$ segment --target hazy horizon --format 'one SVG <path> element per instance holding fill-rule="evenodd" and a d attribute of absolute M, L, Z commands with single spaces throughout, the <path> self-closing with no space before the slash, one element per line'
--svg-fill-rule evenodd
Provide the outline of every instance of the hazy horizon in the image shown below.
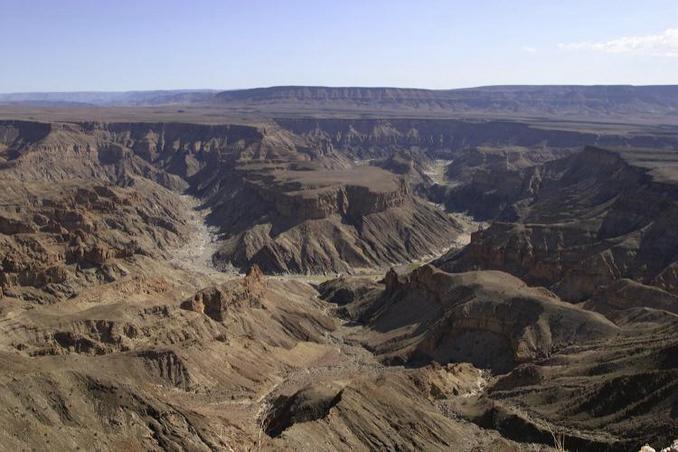
<path fill-rule="evenodd" d="M 241 88 L 183 88 L 149 89 L 109 90 L 85 90 L 63 91 L 28 91 L 0 92 L 0 95 L 67 94 L 73 94 L 77 93 L 86 94 L 117 94 L 141 92 L 209 92 L 242 91 L 259 89 L 282 88 L 318 88 L 341 89 L 345 88 L 388 89 L 422 90 L 437 91 L 452 91 L 456 90 L 490 88 L 503 87 L 564 87 L 568 86 L 577 87 L 612 87 L 616 86 L 621 87 L 669 87 L 678 86 L 678 83 L 664 84 L 649 84 L 645 85 L 633 84 L 581 84 L 565 83 L 563 84 L 522 84 L 500 85 L 489 85 L 469 86 L 446 88 L 436 88 L 401 86 L 382 86 L 378 85 L 368 86 L 311 85 L 282 85 L 256 86 Z"/>

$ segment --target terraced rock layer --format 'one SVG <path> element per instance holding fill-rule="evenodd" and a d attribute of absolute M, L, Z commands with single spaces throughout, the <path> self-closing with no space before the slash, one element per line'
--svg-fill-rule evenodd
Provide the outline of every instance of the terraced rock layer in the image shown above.
<path fill-rule="evenodd" d="M 512 204 L 501 213 L 490 227 L 474 235 L 469 247 L 461 254 L 441 259 L 438 263 L 442 268 L 458 270 L 477 269 L 498 269 L 509 272 L 531 283 L 548 286 L 566 300 L 579 301 L 586 299 L 602 286 L 608 285 L 621 278 L 628 278 L 675 293 L 678 238 L 675 227 L 678 209 L 678 191 L 675 176 L 675 154 L 671 151 L 614 151 L 590 147 L 575 155 L 531 168 L 525 172 Z"/>
<path fill-rule="evenodd" d="M 452 243 L 459 228 L 452 220 L 413 195 L 405 178 L 375 167 L 355 167 L 347 157 L 315 148 L 303 138 L 274 126 L 209 125 L 166 123 L 50 123 L 7 121 L 1 123 L 0 175 L 5 186 L 0 228 L 6 245 L 1 279 L 3 287 L 33 287 L 50 295 L 30 295 L 43 300 L 75 293 L 79 282 L 64 284 L 66 280 L 85 279 L 78 269 L 94 267 L 90 278 L 102 279 L 114 270 L 99 270 L 111 260 L 129 258 L 135 254 L 160 255 L 185 240 L 190 228 L 189 206 L 177 195 L 185 191 L 202 199 L 205 208 L 212 209 L 207 221 L 219 232 L 224 241 L 215 259 L 220 267 L 248 267 L 256 262 L 265 272 L 333 272 L 382 266 L 440 252 Z M 26 257 L 27 247 L 34 248 L 32 262 Z M 16 253 L 24 263 L 16 264 Z"/>

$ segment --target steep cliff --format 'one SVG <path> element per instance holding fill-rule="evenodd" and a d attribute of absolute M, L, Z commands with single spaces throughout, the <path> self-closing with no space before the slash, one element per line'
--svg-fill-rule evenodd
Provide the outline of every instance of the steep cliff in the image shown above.
<path fill-rule="evenodd" d="M 207 220 L 223 237 L 221 249 L 215 256 L 218 266 L 245 267 L 257 263 L 267 272 L 307 272 L 348 271 L 354 268 L 379 267 L 440 253 L 453 242 L 459 229 L 455 222 L 416 196 L 405 178 L 373 166 L 355 166 L 347 156 L 335 150 L 317 147 L 306 139 L 276 126 L 209 125 L 173 123 L 37 123 L 9 121 L 2 123 L 3 178 L 7 181 L 5 193 L 8 209 L 13 198 L 19 207 L 32 203 L 25 191 L 47 182 L 55 187 L 93 186 L 125 189 L 139 197 L 139 203 L 155 201 L 156 212 L 143 214 L 142 221 L 149 237 L 145 245 L 147 255 L 181 242 L 188 211 L 178 194 L 187 192 L 201 199 L 205 208 L 212 210 Z M 38 230 L 26 223 L 28 215 L 41 214 L 51 219 L 54 212 L 33 209 L 18 215 L 5 215 L 2 222 L 5 235 Z M 83 240 L 88 243 L 104 240 L 107 248 L 120 249 L 121 239 L 93 239 L 93 229 Z M 80 205 L 81 215 L 101 216 L 95 201 L 93 206 Z M 126 222 L 129 216 L 116 211 L 120 206 L 115 200 L 109 212 Z M 156 228 L 169 229 L 171 237 L 155 239 Z M 54 199 L 54 204 L 79 204 L 64 194 L 64 200 Z M 17 281 L 14 276 L 2 277 L 9 284 Z M 8 262 L 5 272 L 16 273 Z M 125 226 L 125 234 L 131 234 L 132 226 Z M 99 228 L 105 236 L 110 230 Z M 130 208 L 140 207 L 131 202 Z"/>
<path fill-rule="evenodd" d="M 240 184 L 229 184 L 213 197 L 212 218 L 226 233 L 224 243 L 216 257 L 217 262 L 228 262 L 241 268 L 255 263 L 268 272 L 344 272 L 362 268 L 373 268 L 407 261 L 416 256 L 436 255 L 449 246 L 460 231 L 460 227 L 446 215 L 412 194 L 406 182 L 389 172 L 373 167 L 362 167 L 345 170 L 327 170 L 307 167 L 305 171 L 265 168 L 254 171 L 239 172 L 244 181 Z"/>

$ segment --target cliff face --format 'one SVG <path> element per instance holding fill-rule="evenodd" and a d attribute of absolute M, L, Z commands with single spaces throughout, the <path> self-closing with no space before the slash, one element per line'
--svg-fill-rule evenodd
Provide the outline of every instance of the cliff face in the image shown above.
<path fill-rule="evenodd" d="M 222 265 L 248 266 L 256 262 L 269 272 L 307 272 L 346 271 L 353 267 L 380 267 L 438 253 L 453 241 L 459 228 L 447 216 L 419 199 L 410 174 L 418 170 L 412 159 L 403 172 L 396 174 L 376 166 L 354 165 L 351 155 L 382 153 L 390 156 L 378 165 L 399 168 L 394 156 L 401 147 L 419 148 L 425 157 L 448 151 L 459 155 L 459 146 L 513 139 L 531 145 L 546 140 L 561 147 L 545 159 L 572 151 L 567 148 L 591 137 L 582 133 L 541 129 L 508 122 L 475 123 L 446 120 L 278 120 L 280 127 L 222 126 L 170 123 L 53 123 L 3 122 L 2 144 L 7 198 L 27 199 L 17 180 L 47 180 L 60 186 L 83 181 L 96 181 L 95 186 L 144 187 L 149 183 L 171 206 L 175 193 L 188 190 L 213 210 L 208 220 L 218 228 L 224 240 L 215 259 Z M 678 271 L 673 263 L 672 184 L 648 179 L 642 165 L 600 150 L 589 149 L 575 157 L 537 165 L 535 156 L 521 150 L 521 160 L 507 160 L 507 168 L 501 167 L 495 154 L 481 153 L 480 166 L 490 165 L 484 172 L 470 174 L 457 196 L 469 205 L 481 201 L 488 209 L 487 216 L 502 208 L 497 224 L 475 236 L 471 247 L 455 261 L 455 269 L 490 268 L 504 269 L 533 282 L 548 285 L 567 299 L 582 299 L 598 284 L 623 276 L 672 290 L 678 282 Z M 2 228 L 9 233 L 27 232 L 26 217 L 5 215 Z M 152 229 L 181 221 L 180 215 L 161 221 L 146 213 L 143 220 Z M 582 260 L 591 264 L 578 270 Z M 471 162 L 478 154 L 467 155 Z M 613 139 L 603 135 L 598 141 Z M 656 139 L 671 140 L 670 135 Z"/>
<path fill-rule="evenodd" d="M 256 128 L 175 124 L 151 124 L 49 123 L 7 121 L 0 123 L 0 165 L 0 182 L 3 187 L 0 197 L 0 283 L 4 295 L 42 303 L 50 303 L 75 295 L 88 286 L 112 281 L 129 273 L 129 267 L 142 258 L 170 259 L 170 250 L 185 242 L 190 232 L 188 221 L 190 209 L 178 194 L 190 187 L 189 176 L 211 162 L 236 158 L 246 149 L 261 144 L 261 135 Z"/>
<path fill-rule="evenodd" d="M 460 150 L 453 159 L 445 166 L 443 182 L 433 185 L 428 192 L 428 196 L 435 202 L 442 204 L 450 211 L 461 211 L 466 212 L 479 220 L 492 220 L 514 202 L 534 190 L 534 185 L 539 183 L 538 175 L 533 175 L 533 167 L 573 154 L 578 150 L 571 148 L 545 147 L 500 146 L 498 147 L 476 147 Z"/>
<path fill-rule="evenodd" d="M 371 191 L 368 187 L 351 185 L 332 187 L 317 193 L 286 193 L 248 190 L 243 192 L 238 191 L 230 203 L 215 206 L 213 213 L 228 222 L 233 233 L 227 237 L 215 259 L 219 262 L 229 262 L 242 268 L 255 263 L 265 271 L 274 273 L 291 272 L 296 273 L 349 272 L 357 268 L 372 268 L 408 261 L 413 257 L 436 254 L 447 247 L 458 234 L 459 228 L 448 216 L 411 195 L 404 183 L 395 184 L 394 191 Z M 257 204 L 257 208 L 247 211 L 242 210 L 253 204 Z"/>
<path fill-rule="evenodd" d="M 306 272 L 347 271 L 352 267 L 375 267 L 438 253 L 454 241 L 457 225 L 445 215 L 415 197 L 405 179 L 385 170 L 371 166 L 355 167 L 348 158 L 333 150 L 316 147 L 304 138 L 274 126 L 264 127 L 167 123 L 23 123 L 3 122 L 3 155 L 8 199 L 18 195 L 21 204 L 28 203 L 20 181 L 48 180 L 56 186 L 136 187 L 140 203 L 153 191 L 164 203 L 161 207 L 175 212 L 159 219 L 157 214 L 144 213 L 141 220 L 147 223 L 150 251 L 180 242 L 181 226 L 188 212 L 178 200 L 178 194 L 186 191 L 200 198 L 212 211 L 208 221 L 223 235 L 221 251 L 215 257 L 219 265 L 246 267 L 257 262 L 267 272 Z M 8 216 L 2 220 L 2 230 L 13 234 L 26 230 L 25 219 Z M 154 239 L 157 230 L 168 227 L 176 237 L 169 239 Z M 90 212 L 94 218 L 101 213 Z"/>
<path fill-rule="evenodd" d="M 47 136 L 51 130 L 50 124 L 24 121 L 3 121 L 0 125 L 0 158 L 6 159 L 15 157 L 18 150 L 24 146 L 37 142 Z"/>
<path fill-rule="evenodd" d="M 674 135 L 638 130 L 623 130 L 615 129 L 592 132 L 585 128 L 575 130 L 547 124 L 535 124 L 513 121 L 434 119 L 320 119 L 301 118 L 297 119 L 276 119 L 277 123 L 285 129 L 305 138 L 318 147 L 339 149 L 353 154 L 359 158 L 387 157 L 396 150 L 417 147 L 425 150 L 429 158 L 454 158 L 459 150 L 482 146 L 494 147 L 515 146 L 549 150 L 580 148 L 587 145 L 642 147 L 662 148 L 678 144 L 678 140 Z"/>
<path fill-rule="evenodd" d="M 334 172 L 323 172 L 326 177 L 321 186 L 307 185 L 302 181 L 291 182 L 281 179 L 274 181 L 245 179 L 246 187 L 254 191 L 264 200 L 272 203 L 276 212 L 281 216 L 299 221 L 326 218 L 333 215 L 339 215 L 346 219 L 358 219 L 366 215 L 402 206 L 410 195 L 407 184 L 389 173 L 372 168 L 366 168 L 356 171 L 369 173 L 365 176 L 375 178 L 375 182 L 381 179 L 381 189 L 367 185 L 354 185 L 360 181 L 353 182 L 349 180 L 345 182 L 332 178 Z M 348 173 L 342 170 L 335 175 L 339 177 Z"/>
<path fill-rule="evenodd" d="M 582 300 L 594 293 L 598 288 L 620 278 L 629 278 L 672 291 L 678 290 L 673 276 L 676 266 L 678 238 L 672 225 L 678 217 L 678 190 L 675 184 L 657 181 L 648 171 L 633 162 L 633 156 L 596 148 L 588 148 L 577 155 L 545 164 L 524 173 L 521 190 L 512 198 L 513 204 L 499 215 L 499 220 L 486 229 L 475 234 L 468 249 L 458 256 L 440 261 L 443 268 L 457 269 L 490 268 L 508 271 L 532 283 L 546 285 L 568 300 Z"/>

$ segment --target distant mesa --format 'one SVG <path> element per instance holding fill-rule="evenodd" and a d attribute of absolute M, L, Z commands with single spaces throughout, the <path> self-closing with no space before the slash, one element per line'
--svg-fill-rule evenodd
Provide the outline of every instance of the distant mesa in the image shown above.
<path fill-rule="evenodd" d="M 185 90 L 106 92 L 49 92 L 0 94 L 0 103 L 39 106 L 81 107 L 86 106 L 119 106 L 204 105 L 251 112 L 255 107 L 257 114 L 291 112 L 320 113 L 379 112 L 386 115 L 396 113 L 435 115 L 447 114 L 549 117 L 607 118 L 658 117 L 674 118 L 678 111 L 678 85 L 652 86 L 609 85 L 586 86 L 574 85 L 517 85 L 438 90 L 386 87 L 352 87 L 284 86 L 223 91 L 215 90 Z"/>

